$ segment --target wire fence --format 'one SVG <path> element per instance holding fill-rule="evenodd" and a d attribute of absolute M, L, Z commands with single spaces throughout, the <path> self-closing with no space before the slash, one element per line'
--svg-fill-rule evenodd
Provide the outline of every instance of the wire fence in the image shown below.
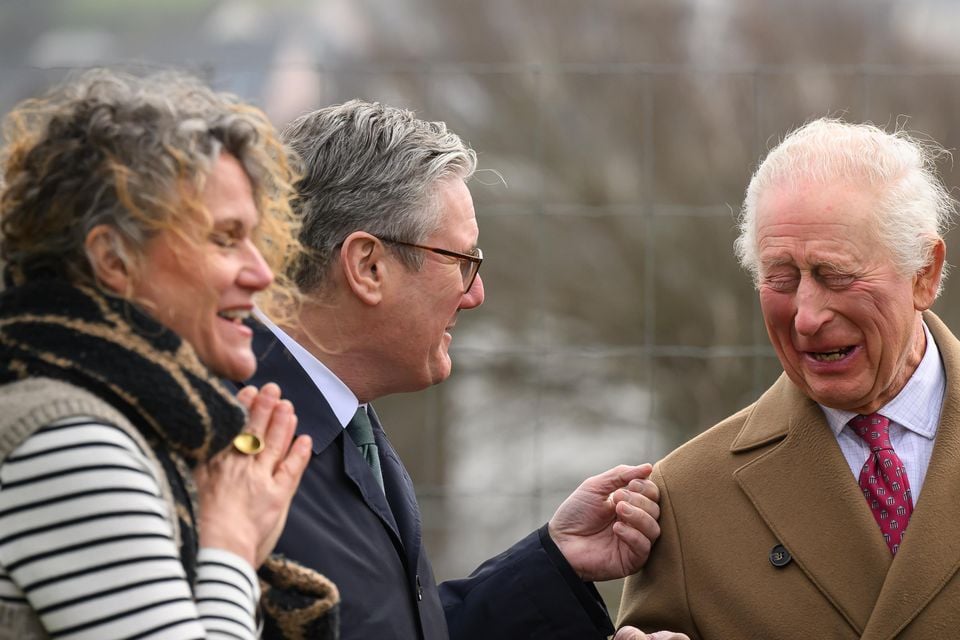
<path fill-rule="evenodd" d="M 732 248 L 740 199 L 756 160 L 786 132 L 809 119 L 827 114 L 925 132 L 949 149 L 959 146 L 960 64 L 918 54 L 909 62 L 792 64 L 601 62 L 342 61 L 318 63 L 281 63 L 264 44 L 263 55 L 246 54 L 241 64 L 222 51 L 173 62 L 197 70 L 213 84 L 264 105 L 280 125 L 300 111 L 357 97 L 413 108 L 424 118 L 443 120 L 479 151 L 481 171 L 472 183 L 486 260 L 481 272 L 488 296 L 483 308 L 463 313 L 451 347 L 456 370 L 448 382 L 420 393 L 386 398 L 378 404 L 379 413 L 414 478 L 424 513 L 424 534 L 440 579 L 458 576 L 544 522 L 579 481 L 616 463 L 651 461 L 755 399 L 780 374 L 748 276 L 735 263 Z M 49 85 L 70 68 L 7 62 L 0 64 L 0 112 Z M 950 324 L 960 317 L 960 301 L 948 285 L 935 310 Z M 603 588 L 612 610 L 619 600 L 617 583 Z M 947 184 L 957 185 L 957 171 L 943 167 Z M 948 256 L 960 254 L 954 238 L 948 235 Z"/>

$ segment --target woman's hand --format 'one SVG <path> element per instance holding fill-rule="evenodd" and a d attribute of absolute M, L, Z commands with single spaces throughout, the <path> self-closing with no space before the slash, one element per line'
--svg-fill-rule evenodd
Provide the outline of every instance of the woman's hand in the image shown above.
<path fill-rule="evenodd" d="M 289 401 L 280 399 L 280 388 L 271 382 L 258 390 L 250 385 L 239 392 L 236 399 L 250 411 L 245 431 L 254 434 L 264 442 L 264 449 L 255 455 L 246 455 L 231 447 L 221 452 L 194 471 L 200 501 L 199 535 L 201 547 L 225 549 L 243 557 L 255 568 L 260 566 L 275 546 L 284 526 L 290 503 L 311 455 L 311 442 L 309 436 L 298 436 L 291 444 L 297 421 L 293 406 Z"/>

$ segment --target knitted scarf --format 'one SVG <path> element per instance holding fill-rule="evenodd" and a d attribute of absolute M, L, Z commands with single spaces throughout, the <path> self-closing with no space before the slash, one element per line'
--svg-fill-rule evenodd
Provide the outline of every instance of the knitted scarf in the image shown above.
<path fill-rule="evenodd" d="M 124 414 L 151 445 L 166 474 L 175 504 L 181 532 L 181 559 L 191 586 L 195 583 L 198 546 L 196 493 L 190 470 L 229 445 L 245 424 L 245 412 L 224 385 L 200 362 L 191 346 L 131 303 L 85 287 L 71 285 L 60 277 L 35 278 L 0 293 L 0 385 L 33 376 L 59 379 L 92 392 Z M 266 631 L 276 630 L 272 637 L 337 638 L 337 589 L 320 574 L 273 556 L 261 571 L 263 594 L 262 600 Z"/>
<path fill-rule="evenodd" d="M 63 280 L 51 278 L 32 281 L 0 293 L 0 385 L 27 377 L 46 377 L 62 380 L 92 392 L 124 414 L 152 446 L 168 477 L 182 533 L 181 558 L 191 585 L 195 581 L 197 542 L 195 521 L 196 501 L 188 469 L 227 446 L 244 425 L 244 411 L 199 361 L 192 348 L 173 333 L 129 303 L 88 289 L 70 286 Z"/>

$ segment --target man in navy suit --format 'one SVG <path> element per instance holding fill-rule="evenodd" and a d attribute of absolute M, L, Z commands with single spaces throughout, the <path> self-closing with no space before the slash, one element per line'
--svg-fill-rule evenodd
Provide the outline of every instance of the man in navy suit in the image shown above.
<path fill-rule="evenodd" d="M 572 640 L 605 639 L 614 629 L 592 581 L 619 578 L 639 570 L 659 532 L 656 488 L 648 479 L 650 466 L 621 466 L 587 480 L 562 504 L 549 523 L 478 568 L 470 577 L 437 585 L 421 541 L 421 518 L 412 483 L 369 403 L 388 394 L 420 390 L 445 380 L 452 370 L 448 350 L 459 311 L 480 306 L 484 297 L 477 223 L 466 181 L 474 171 L 476 154 L 442 124 L 419 120 L 409 111 L 356 101 L 307 114 L 290 125 L 284 137 L 304 161 L 295 207 L 303 222 L 300 239 L 309 252 L 292 274 L 305 299 L 294 320 L 279 327 L 263 316 L 253 344 L 260 364 L 253 385 L 276 381 L 296 407 L 300 431 L 312 435 L 314 451 L 276 550 L 329 576 L 341 589 L 341 631 L 343 639 Z M 351 426 L 355 416 L 368 418 L 373 434 L 370 442 L 356 442 Z"/>

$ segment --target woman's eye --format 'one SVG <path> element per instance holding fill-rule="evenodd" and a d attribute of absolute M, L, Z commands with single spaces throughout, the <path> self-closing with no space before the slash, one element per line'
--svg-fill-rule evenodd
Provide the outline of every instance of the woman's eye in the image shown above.
<path fill-rule="evenodd" d="M 219 247 L 230 248 L 237 244 L 237 239 L 227 233 L 221 232 L 214 232 L 210 234 L 210 241 Z"/>

